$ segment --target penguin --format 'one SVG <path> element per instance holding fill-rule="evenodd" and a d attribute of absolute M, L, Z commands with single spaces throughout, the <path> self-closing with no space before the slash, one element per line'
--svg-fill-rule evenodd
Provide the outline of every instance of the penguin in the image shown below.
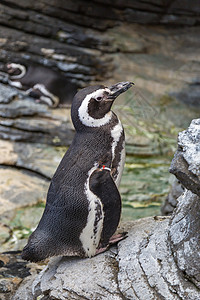
<path fill-rule="evenodd" d="M 102 85 L 92 86 L 80 90 L 74 97 L 71 108 L 71 116 L 76 132 L 72 143 L 60 163 L 51 181 L 47 196 L 46 205 L 41 219 L 36 229 L 30 236 L 27 244 L 22 251 L 22 258 L 34 262 L 40 261 L 53 256 L 68 256 L 91 257 L 101 252 L 101 249 L 106 249 L 110 241 L 116 240 L 113 236 L 119 223 L 121 211 L 121 200 L 118 188 L 121 178 L 125 160 L 125 140 L 124 131 L 121 122 L 111 108 L 114 101 L 119 95 L 129 89 L 134 84 L 131 82 L 121 82 L 108 87 Z"/>
<path fill-rule="evenodd" d="M 47 104 L 51 107 L 57 107 L 58 105 L 62 106 L 71 104 L 72 100 L 78 89 L 78 87 L 76 84 L 72 83 L 64 76 L 53 70 L 39 64 L 29 62 L 26 66 L 18 63 L 11 63 L 7 64 L 7 71 L 9 75 L 8 83 L 12 86 L 23 90 L 30 96 L 34 98 L 38 99 L 38 101 L 43 102 Z"/>

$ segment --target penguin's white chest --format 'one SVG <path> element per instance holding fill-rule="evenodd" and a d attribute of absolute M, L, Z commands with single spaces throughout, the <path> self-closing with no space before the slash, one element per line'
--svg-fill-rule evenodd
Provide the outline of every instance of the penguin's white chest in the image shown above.
<path fill-rule="evenodd" d="M 115 151 L 119 141 L 123 133 L 123 128 L 121 124 L 120 119 L 118 123 L 118 124 L 114 126 L 112 130 L 111 131 L 111 135 L 113 139 L 112 146 L 112 160 L 114 160 L 115 156 Z"/>
<path fill-rule="evenodd" d="M 112 160 L 113 162 L 118 154 L 119 158 L 117 161 L 117 165 L 112 167 L 117 168 L 117 176 L 114 180 L 117 186 L 118 187 L 120 183 L 122 174 L 123 172 L 125 161 L 125 143 L 124 132 L 122 124 L 121 125 L 120 119 L 116 125 L 115 125 L 111 131 L 111 136 L 113 140 L 112 143 Z"/>

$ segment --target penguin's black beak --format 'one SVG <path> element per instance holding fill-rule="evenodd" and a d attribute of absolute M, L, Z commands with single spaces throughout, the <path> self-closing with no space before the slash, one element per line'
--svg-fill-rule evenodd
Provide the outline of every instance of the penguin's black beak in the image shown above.
<path fill-rule="evenodd" d="M 113 100 L 114 100 L 122 93 L 126 91 L 131 87 L 133 87 L 131 86 L 135 84 L 132 82 L 120 82 L 118 83 L 113 85 L 109 87 L 109 89 L 111 92 L 109 96 L 108 95 L 108 99 Z"/>

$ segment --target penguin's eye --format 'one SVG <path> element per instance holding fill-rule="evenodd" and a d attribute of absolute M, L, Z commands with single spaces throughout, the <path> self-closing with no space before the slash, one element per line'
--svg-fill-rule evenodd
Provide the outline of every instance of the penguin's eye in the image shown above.
<path fill-rule="evenodd" d="M 97 97 L 96 99 L 97 101 L 101 101 L 102 99 L 102 97 Z"/>

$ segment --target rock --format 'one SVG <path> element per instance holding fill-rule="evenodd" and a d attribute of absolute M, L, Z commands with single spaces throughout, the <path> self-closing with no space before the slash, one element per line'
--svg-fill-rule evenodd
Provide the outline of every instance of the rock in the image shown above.
<path fill-rule="evenodd" d="M 0 70 L 5 71 L 4 64 L 12 61 L 24 63 L 35 62 L 50 68 L 67 77 L 69 81 L 77 83 L 79 87 L 85 86 L 90 83 L 103 82 L 108 79 L 113 80 L 119 77 L 120 82 L 125 74 L 128 81 L 134 76 L 136 85 L 156 98 L 166 94 L 182 102 L 198 107 L 199 91 L 198 87 L 199 83 L 199 25 L 199 5 L 196 0 L 191 0 L 189 6 L 186 1 L 175 0 L 163 2 L 157 1 L 120 1 L 114 2 L 102 0 L 91 0 L 89 6 L 86 2 L 80 1 L 74 2 L 70 0 L 67 5 L 62 1 L 56 2 L 43 0 L 36 4 L 30 3 L 28 4 L 21 0 L 16 4 L 14 0 L 10 0 L 0 4 L 0 8 L 3 13 L 0 28 Z"/>
<path fill-rule="evenodd" d="M 174 257 L 179 269 L 183 271 L 190 280 L 200 289 L 200 268 L 199 259 L 200 245 L 199 241 L 200 231 L 200 200 L 199 196 L 195 195 L 190 191 L 186 190 L 178 199 L 178 203 L 177 208 L 172 216 L 169 229 L 169 236 Z"/>
<path fill-rule="evenodd" d="M 128 237 L 116 246 L 112 248 L 104 253 L 90 259 L 69 258 L 65 257 L 51 260 L 48 265 L 35 279 L 32 286 L 34 294 L 29 298 L 25 298 L 26 293 L 26 285 L 21 284 L 20 291 L 25 299 L 34 299 L 40 296 L 41 298 L 45 296 L 49 299 L 80 299 L 84 298 L 91 299 L 148 299 L 156 300 L 165 299 L 187 299 L 194 300 L 198 299 L 200 293 L 196 286 L 185 278 L 173 260 L 172 255 L 168 241 L 168 230 L 169 218 L 164 217 L 152 218 L 152 217 L 128 223 L 124 225 L 123 230 L 128 230 Z M 13 299 L 20 299 L 18 291 Z"/>
<path fill-rule="evenodd" d="M 199 239 L 199 230 L 200 226 L 199 222 L 200 218 L 200 175 L 200 163 L 199 159 L 200 155 L 200 118 L 192 121 L 188 129 L 180 133 L 178 137 L 178 148 L 171 165 L 170 171 L 179 179 L 186 189 L 184 193 L 178 198 L 178 204 L 172 216 L 169 228 L 169 236 L 173 254 L 178 266 L 197 287 L 200 288 L 200 283 L 199 252 L 200 248 Z"/>
<path fill-rule="evenodd" d="M 10 102 L 15 98 L 13 97 L 17 96 L 17 91 L 16 91 L 12 88 L 6 85 L 2 84 L 1 85 L 0 101 L 0 103 L 8 103 Z"/>
<path fill-rule="evenodd" d="M 9 227 L 10 226 L 8 226 L 4 224 L 0 223 L 0 243 L 1 245 L 7 241 L 11 236 L 11 231 Z"/>
<path fill-rule="evenodd" d="M 21 171 L 14 169 L 10 168 L 0 167 L 0 188 L 1 192 L 0 201 L 0 215 L 7 211 L 16 209 L 22 207 L 35 204 L 44 200 L 49 183 L 47 180 L 27 171 Z"/>
<path fill-rule="evenodd" d="M 187 87 L 188 88 L 183 88 L 179 91 L 170 93 L 170 94 L 180 101 L 191 106 L 198 107 L 200 106 L 199 96 L 199 92 L 200 88 L 199 89 L 199 84 L 192 84 Z"/>
<path fill-rule="evenodd" d="M 47 179 L 51 179 L 62 157 L 67 149 L 66 147 L 57 147 L 43 144 L 35 143 L 12 142 L 10 141 L 0 140 L 0 164 L 9 166 L 13 166 L 19 168 L 28 169 L 26 170 L 32 171 L 47 178 Z"/>
<path fill-rule="evenodd" d="M 180 133 L 178 137 L 178 149 L 175 155 L 170 168 L 170 172 L 174 174 L 186 188 L 190 190 L 194 193 L 200 196 L 200 162 L 199 158 L 200 148 L 200 118 L 192 121 L 188 129 Z"/>
<path fill-rule="evenodd" d="M 0 140 L 0 164 L 3 165 L 15 165 L 17 161 L 17 153 L 14 152 L 14 147 L 13 143 L 12 143 L 8 141 Z"/>
<path fill-rule="evenodd" d="M 0 138 L 2 139 L 14 141 L 23 141 L 25 142 L 49 144 L 60 146 L 66 146 L 71 144 L 74 135 L 74 131 L 70 119 L 70 112 L 69 108 L 61 109 L 57 109 L 53 111 L 43 104 L 36 103 L 34 100 L 29 97 L 23 95 L 23 99 L 17 98 L 9 103 L 5 104 L 0 104 Z M 0 91 L 2 86 L 0 83 Z"/>
<path fill-rule="evenodd" d="M 11 252 L 11 253 L 4 254 L 0 253 L 0 299 L 4 300 L 8 300 L 13 299 L 13 295 L 19 287 L 22 282 L 22 280 L 24 285 L 27 281 L 29 283 L 26 290 L 28 290 L 28 286 L 30 287 L 30 281 L 34 279 L 37 274 L 42 268 L 42 265 L 35 264 L 31 263 L 27 263 L 23 261 L 20 257 L 20 253 L 15 252 Z M 24 298 L 24 297 L 17 299 L 20 300 L 22 299 L 27 300 L 31 299 L 31 294 L 29 293 L 30 298 Z"/>
<path fill-rule="evenodd" d="M 161 206 L 161 211 L 162 215 L 170 215 L 174 212 L 173 211 L 177 204 L 177 200 L 181 195 L 184 191 L 185 190 L 182 184 L 174 177 L 171 185 L 171 189 L 162 207 Z"/>

